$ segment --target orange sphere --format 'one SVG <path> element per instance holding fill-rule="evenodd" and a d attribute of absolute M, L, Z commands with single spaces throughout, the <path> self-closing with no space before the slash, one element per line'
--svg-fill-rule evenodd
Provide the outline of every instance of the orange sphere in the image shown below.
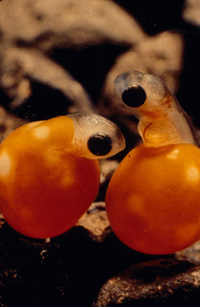
<path fill-rule="evenodd" d="M 137 147 L 130 152 L 120 164 L 113 176 L 108 187 L 106 198 L 107 213 L 113 230 L 122 242 L 134 249 L 140 252 L 151 254 L 170 254 L 185 248 L 196 242 L 200 237 L 200 149 L 190 144 L 176 144 L 157 148 L 147 147 L 143 145 Z"/>
<path fill-rule="evenodd" d="M 27 236 L 38 238 L 54 237 L 70 229 L 88 208 L 96 196 L 99 186 L 99 180 L 100 174 L 98 161 L 80 157 L 74 152 L 70 150 L 72 141 L 74 134 L 74 123 L 72 119 L 65 116 L 61 116 L 50 120 L 33 123 L 28 124 L 19 128 L 9 135 L 3 142 L 0 148 L 0 202 L 1 210 L 7 222 L 17 231 Z"/>

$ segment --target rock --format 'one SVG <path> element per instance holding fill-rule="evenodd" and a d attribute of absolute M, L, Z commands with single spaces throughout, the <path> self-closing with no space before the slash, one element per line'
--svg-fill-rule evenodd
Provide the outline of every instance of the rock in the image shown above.
<path fill-rule="evenodd" d="M 108 43 L 126 46 L 130 46 L 138 42 L 144 35 L 143 31 L 134 19 L 119 6 L 110 0 L 105 1 L 83 0 L 80 7 L 80 0 L 61 0 L 45 5 L 43 1 L 39 0 L 29 0 L 27 5 L 27 0 L 11 0 L 10 2 L 2 1 L 1 6 L 0 24 L 1 30 L 0 40 L 1 42 L 1 53 L 0 57 L 1 65 L 1 73 L 0 77 L 1 87 L 8 96 L 11 101 L 10 108 L 15 108 L 19 107 L 29 99 L 34 93 L 33 82 L 39 82 L 39 84 L 48 86 L 61 94 L 66 105 L 65 112 L 68 109 L 70 101 L 73 105 L 72 111 L 77 111 L 88 112 L 93 110 L 92 102 L 86 90 L 83 86 L 64 66 L 69 66 L 68 59 L 69 53 L 64 56 L 61 66 L 53 57 L 58 49 L 67 50 L 82 50 L 89 47 Z"/>
<path fill-rule="evenodd" d="M 189 304 L 195 305 L 198 300 L 200 288 L 200 268 L 187 261 L 180 261 L 172 259 L 159 259 L 137 264 L 131 266 L 122 272 L 108 280 L 101 289 L 98 295 L 97 301 L 93 305 L 93 307 L 120 306 L 166 306 L 178 305 L 179 306 L 189 306 Z"/>
<path fill-rule="evenodd" d="M 191 246 L 183 250 L 176 253 L 175 255 L 176 259 L 181 260 L 186 260 L 196 264 L 196 265 L 200 265 L 200 241 L 197 242 Z"/>
<path fill-rule="evenodd" d="M 183 15 L 183 19 L 188 22 L 194 25 L 199 26 L 200 24 L 200 2 L 197 0 L 185 0 L 184 5 Z"/>
<path fill-rule="evenodd" d="M 183 47 L 179 34 L 166 31 L 154 37 L 147 35 L 134 17 L 134 10 L 132 16 L 114 1 L 96 0 L 83 0 L 80 8 L 79 0 L 62 0 L 46 5 L 40 0 L 29 0 L 29 6 L 26 0 L 1 1 L 1 10 L 0 21 L 1 33 L 0 37 L 1 45 L 0 60 L 1 64 L 0 83 L 3 91 L 7 97 L 7 106 L 22 117 L 26 116 L 30 119 L 42 119 L 55 116 L 52 112 L 64 114 L 77 111 L 86 112 L 97 110 L 94 105 L 99 99 L 102 84 L 112 64 L 117 60 L 117 65 L 110 72 L 107 78 L 109 85 L 101 101 L 113 96 L 113 80 L 121 70 L 134 69 L 151 72 L 163 78 L 173 90 L 178 88 L 178 80 L 181 69 L 181 63 Z M 55 111 L 55 99 L 58 107 Z M 12 19 L 8 18 L 12 12 Z M 38 103 L 41 107 L 35 108 Z M 108 112 L 112 113 L 109 106 Z M 122 56 L 117 58 L 118 53 Z"/>
<path fill-rule="evenodd" d="M 21 236 L 11 229 L 6 223 L 1 223 L 3 224 L 0 229 L 0 252 L 1 256 L 0 261 L 0 306 L 9 307 L 22 306 L 20 307 L 35 306 L 39 307 L 44 306 L 56 306 L 63 307 L 67 305 L 69 301 L 69 280 L 64 268 L 62 258 L 59 252 L 58 245 L 54 243 L 46 243 L 43 241 L 31 240 Z"/>
<path fill-rule="evenodd" d="M 83 0 L 81 7 L 79 0 L 60 0 L 46 4 L 41 0 L 29 0 L 29 6 L 26 0 L 12 0 L 8 2 L 4 0 L 1 4 L 1 11 L 2 13 L 0 18 L 1 30 L 5 36 L 2 40 L 9 42 L 18 42 L 24 45 L 35 46 L 35 45 L 44 50 L 48 50 L 56 46 L 69 47 L 77 47 L 102 43 L 110 40 L 115 43 L 122 42 L 129 45 L 134 43 L 142 38 L 144 34 L 137 22 L 126 12 L 112 1 L 108 0 Z M 12 20 L 8 16 L 12 13 Z M 123 24 L 121 21 L 123 18 Z"/>
<path fill-rule="evenodd" d="M 77 226 L 81 226 L 88 230 L 89 236 L 95 241 L 101 242 L 106 238 L 107 234 L 111 232 L 110 225 L 106 212 L 105 207 L 105 203 L 103 202 L 96 202 L 91 205 L 89 209 L 81 218 L 76 224 Z"/>

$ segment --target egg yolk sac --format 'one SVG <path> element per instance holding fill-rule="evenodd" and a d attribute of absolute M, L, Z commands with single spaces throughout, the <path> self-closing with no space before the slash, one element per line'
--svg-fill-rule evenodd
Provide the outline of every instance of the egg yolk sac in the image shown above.
<path fill-rule="evenodd" d="M 77 156 L 69 150 L 74 134 L 74 124 L 72 119 L 64 116 L 56 119 L 28 124 L 17 129 L 6 138 L 2 143 L 0 147 L 0 207 L 6 221 L 17 231 L 24 235 L 35 238 L 41 238 L 54 237 L 63 233 L 73 226 L 88 208 L 95 198 L 99 187 L 99 182 L 100 174 L 98 160 L 92 160 Z"/>
<path fill-rule="evenodd" d="M 106 206 L 109 219 L 113 230 L 120 240 L 133 249 L 143 253 L 152 254 L 169 254 L 186 248 L 200 239 L 200 149 L 194 145 L 188 144 L 174 144 L 155 148 L 141 145 L 132 150 L 123 160 L 114 174 L 109 184 L 106 196 Z"/>

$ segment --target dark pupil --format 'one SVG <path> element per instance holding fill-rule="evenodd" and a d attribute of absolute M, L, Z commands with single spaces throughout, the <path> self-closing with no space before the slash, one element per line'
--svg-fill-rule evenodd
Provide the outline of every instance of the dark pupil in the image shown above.
<path fill-rule="evenodd" d="M 112 142 L 111 138 L 107 135 L 102 133 L 98 133 L 91 136 L 88 141 L 88 148 L 90 151 L 92 153 L 97 156 L 100 156 L 108 154 L 111 150 L 112 148 Z"/>
<path fill-rule="evenodd" d="M 122 99 L 125 104 L 130 107 L 138 107 L 142 105 L 145 102 L 146 98 L 146 94 L 144 90 L 141 86 L 137 85 L 133 85 L 135 86 L 130 87 L 123 92 L 122 95 Z"/>

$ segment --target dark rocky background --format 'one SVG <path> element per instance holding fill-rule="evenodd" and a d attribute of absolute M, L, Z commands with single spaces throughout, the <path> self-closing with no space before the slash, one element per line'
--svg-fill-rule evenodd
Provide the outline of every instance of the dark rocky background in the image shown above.
<path fill-rule="evenodd" d="M 139 140 L 136 130 L 136 120 L 115 107 L 115 95 L 113 89 L 113 81 L 119 73 L 132 69 L 155 74 L 163 79 L 192 119 L 196 127 L 200 127 L 199 103 L 200 99 L 199 82 L 200 60 L 200 2 L 196 0 L 141 1 L 123 0 L 61 0 L 53 1 L 31 0 L 0 0 L 0 124 L 1 140 L 15 128 L 28 121 L 44 119 L 68 113 L 94 111 L 109 118 L 117 123 L 124 133 L 127 141 L 127 150 L 111 159 L 101 162 L 102 182 L 96 201 L 89 210 L 73 228 L 65 234 L 48 242 L 34 240 L 21 236 L 9 227 L 1 217 L 0 240 L 0 307 L 37 307 L 56 306 L 60 307 L 121 306 L 170 306 L 174 304 L 181 306 L 196 305 L 200 296 L 200 246 L 198 242 L 193 246 L 174 255 L 170 255 L 163 258 L 140 254 L 123 245 L 115 236 L 110 229 L 105 210 L 104 200 L 105 190 L 111 174 L 123 157 Z"/>

